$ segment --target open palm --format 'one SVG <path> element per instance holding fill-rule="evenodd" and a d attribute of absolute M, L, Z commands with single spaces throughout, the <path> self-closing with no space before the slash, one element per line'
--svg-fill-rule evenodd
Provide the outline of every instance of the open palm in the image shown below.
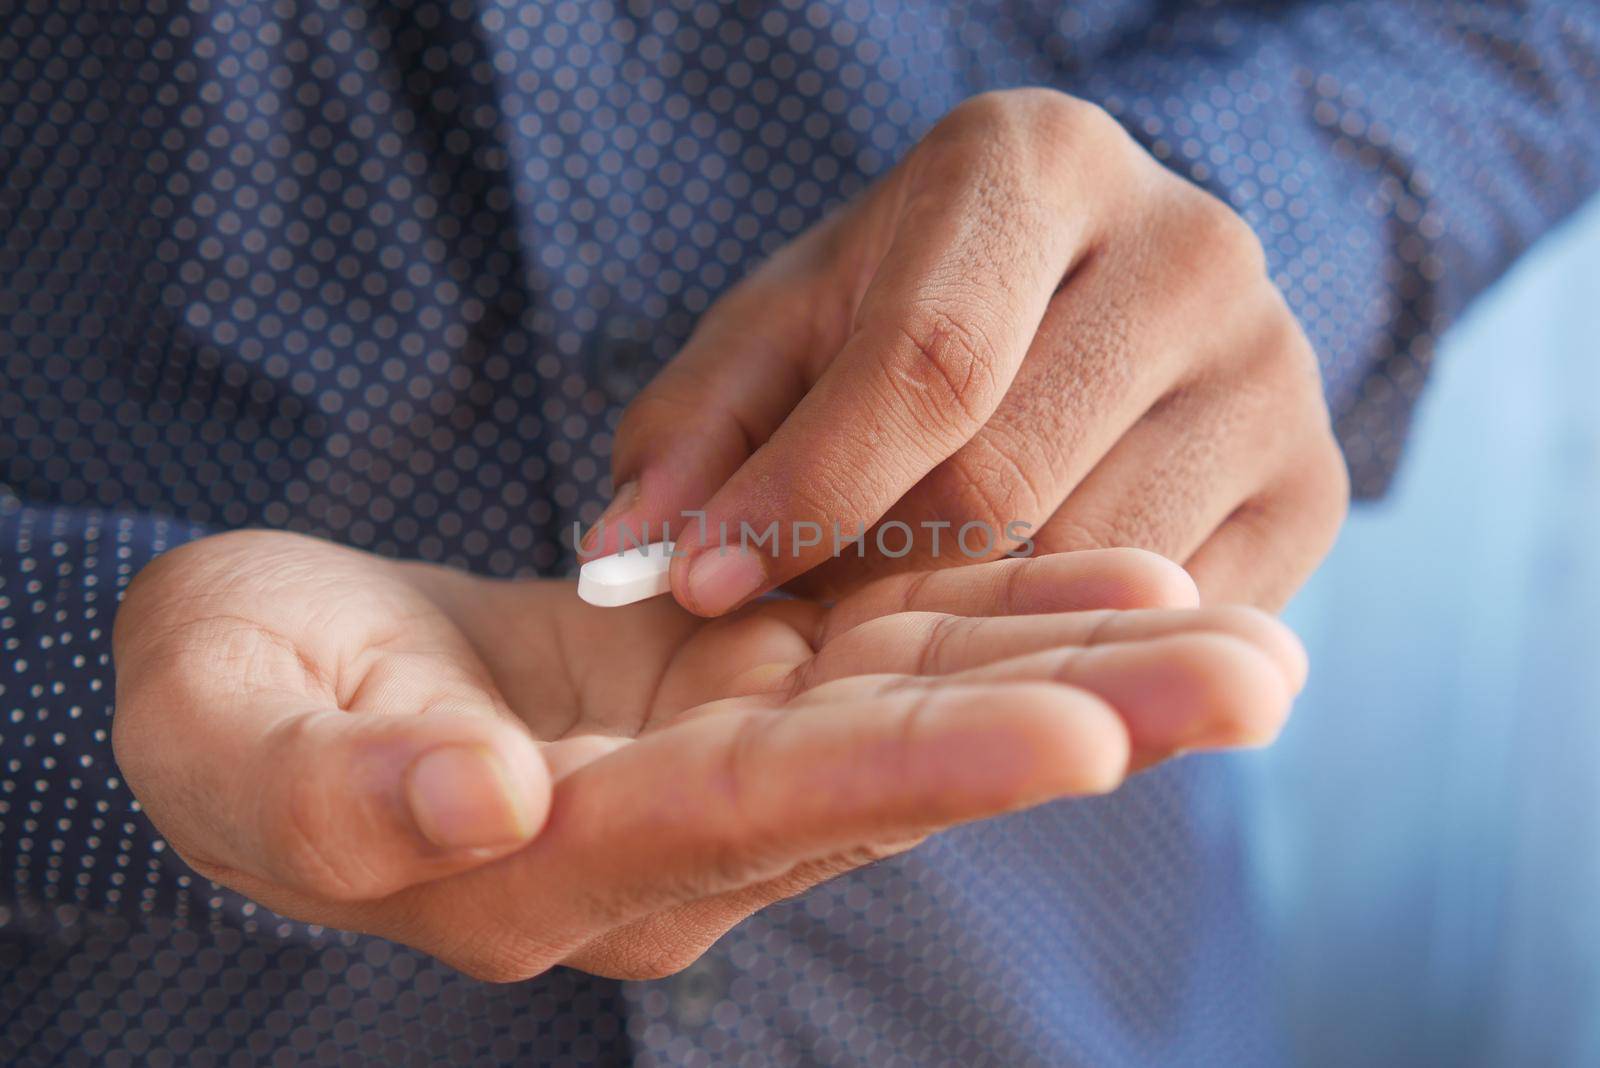
<path fill-rule="evenodd" d="M 882 579 L 837 604 L 770 600 L 718 621 L 695 618 L 665 598 L 614 610 L 583 605 L 569 581 L 492 581 L 429 565 L 392 561 L 295 535 L 248 531 L 202 540 L 160 558 L 135 580 L 117 617 L 115 750 L 128 782 L 171 845 L 197 870 L 289 916 L 402 940 L 483 978 L 520 979 L 561 963 L 608 975 L 651 977 L 682 968 L 751 911 L 950 826 L 1053 799 L 1111 790 L 1132 770 L 1184 750 L 1261 742 L 1275 734 L 1305 673 L 1300 647 L 1276 621 L 1247 609 L 1194 609 L 1195 587 L 1177 566 L 1131 549 L 1078 553 Z"/>

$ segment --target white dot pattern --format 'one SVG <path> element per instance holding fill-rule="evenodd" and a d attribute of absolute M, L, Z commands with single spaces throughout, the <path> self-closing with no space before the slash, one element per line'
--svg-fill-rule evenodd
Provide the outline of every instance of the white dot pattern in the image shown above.
<path fill-rule="evenodd" d="M 863 1063 L 1260 1063 L 1272 1053 L 1221 765 L 1195 762 L 1145 777 L 1109 800 L 1051 808 L 951 835 L 755 918 L 679 979 L 627 987 L 562 972 L 512 989 L 477 985 L 404 948 L 285 922 L 195 876 L 166 850 L 118 779 L 110 751 L 110 621 L 120 590 L 151 557 L 206 530 L 262 524 L 505 576 L 569 568 L 565 532 L 605 500 L 610 439 L 621 408 L 740 273 L 881 174 L 954 104 L 978 90 L 1052 84 L 1101 102 L 1164 162 L 1229 199 L 1261 234 L 1275 275 L 1314 341 L 1358 491 L 1382 490 L 1443 323 L 1595 184 L 1600 164 L 1600 14 L 1565 3 L 1326 4 L 854 0 L 413 0 L 383 3 L 351 0 L 12 0 L 0 4 L 0 858 L 0 1060 L 15 1064 L 408 1063 Z"/>

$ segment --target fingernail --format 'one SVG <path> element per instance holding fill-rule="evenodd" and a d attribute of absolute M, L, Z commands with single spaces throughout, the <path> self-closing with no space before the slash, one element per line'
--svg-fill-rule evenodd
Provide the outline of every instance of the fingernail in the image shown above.
<path fill-rule="evenodd" d="M 412 764 L 404 780 L 407 800 L 420 832 L 434 845 L 451 850 L 512 846 L 527 839 L 533 831 L 532 819 L 512 787 L 497 757 L 485 747 L 462 745 L 449 745 L 427 752 Z"/>
<path fill-rule="evenodd" d="M 731 550 L 711 547 L 692 563 L 688 575 L 688 598 L 696 610 L 706 615 L 718 615 L 732 608 L 762 589 L 766 583 L 766 571 L 759 557 L 743 549 Z"/>
<path fill-rule="evenodd" d="M 597 547 L 599 538 L 607 522 L 620 515 L 635 504 L 639 496 L 639 482 L 635 479 L 631 479 L 617 487 L 612 499 L 595 523 L 582 537 L 579 547 L 581 552 L 588 553 Z"/>

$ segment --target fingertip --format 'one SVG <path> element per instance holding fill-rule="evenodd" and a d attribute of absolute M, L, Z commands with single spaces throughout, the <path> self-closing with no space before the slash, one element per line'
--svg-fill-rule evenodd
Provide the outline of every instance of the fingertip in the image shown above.
<path fill-rule="evenodd" d="M 1253 643 L 1269 656 L 1280 670 L 1291 695 L 1297 695 L 1303 690 L 1309 671 L 1309 658 L 1304 646 L 1296 634 L 1278 618 L 1260 609 L 1241 605 L 1235 605 L 1209 611 L 1220 618 L 1225 629 Z"/>
<path fill-rule="evenodd" d="M 553 788 L 551 773 L 538 744 L 521 725 L 489 709 L 434 707 L 412 718 L 402 729 L 411 737 L 401 744 L 412 754 L 398 775 L 399 794 L 417 837 L 417 855 L 449 862 L 454 857 L 482 858 L 507 853 L 528 843 L 543 829 L 549 814 Z"/>
<path fill-rule="evenodd" d="M 951 756 L 965 781 L 953 791 L 968 798 L 969 806 L 993 813 L 1015 811 L 1063 797 L 1105 794 L 1116 788 L 1124 777 L 1131 749 L 1129 732 L 1113 708 L 1094 694 L 1073 687 L 1043 682 L 1025 682 L 971 687 L 945 687 L 940 696 L 947 717 L 938 717 L 951 727 Z"/>
<path fill-rule="evenodd" d="M 735 609 L 764 592 L 770 584 L 765 563 L 760 555 L 742 547 L 707 546 L 702 548 L 687 562 L 675 569 L 672 584 L 673 593 L 683 607 L 697 615 L 708 617 L 720 616 Z"/>
<path fill-rule="evenodd" d="M 544 827 L 548 819 L 553 797 L 554 776 L 544 756 L 543 747 L 520 722 L 498 716 L 485 722 L 491 728 L 485 743 L 498 761 L 499 768 L 506 776 L 509 792 L 518 806 L 526 832 L 523 841 L 535 837 Z"/>
<path fill-rule="evenodd" d="M 1227 633 L 1200 633 L 1172 640 L 1173 661 L 1188 683 L 1188 702 L 1196 719 L 1167 744 L 1186 749 L 1266 746 L 1276 738 L 1286 721 L 1294 691 L 1273 655 L 1254 641 Z"/>
<path fill-rule="evenodd" d="M 1191 608 L 1200 605 L 1200 593 L 1195 580 L 1182 566 L 1154 552 L 1142 548 L 1124 547 L 1091 551 L 1104 560 L 1105 602 L 1101 607 L 1124 609 L 1159 608 Z"/>
<path fill-rule="evenodd" d="M 411 763 L 403 777 L 403 791 L 420 835 L 436 848 L 453 851 L 480 850 L 498 852 L 514 849 L 531 839 L 542 825 L 547 809 L 547 798 L 527 788 L 527 782 L 514 775 L 497 753 L 485 745 L 452 743 L 429 749 Z"/>
<path fill-rule="evenodd" d="M 1110 643 L 1072 652 L 1052 668 L 1055 681 L 1087 689 L 1111 705 L 1126 725 L 1136 751 L 1157 760 L 1187 750 L 1263 745 L 1273 740 L 1285 719 L 1293 696 L 1281 669 L 1270 654 L 1253 641 L 1225 631 L 1211 630 L 1167 635 L 1140 640 Z"/>
<path fill-rule="evenodd" d="M 1110 705 L 1087 691 L 1068 686 L 1048 685 L 1036 687 L 1041 741 L 1037 752 L 1046 766 L 1040 769 L 1049 781 L 1048 798 L 1067 796 L 1091 796 L 1111 793 L 1125 780 L 1133 746 L 1126 726 Z"/>

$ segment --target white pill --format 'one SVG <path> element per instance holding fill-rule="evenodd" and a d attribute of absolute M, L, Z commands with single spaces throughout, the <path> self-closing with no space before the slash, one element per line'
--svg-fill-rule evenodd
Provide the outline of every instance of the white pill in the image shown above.
<path fill-rule="evenodd" d="M 673 542 L 658 542 L 639 548 L 628 548 L 621 552 L 585 563 L 580 570 L 577 592 L 581 599 L 596 606 L 611 607 L 626 605 L 670 592 L 668 572 L 672 561 Z"/>

